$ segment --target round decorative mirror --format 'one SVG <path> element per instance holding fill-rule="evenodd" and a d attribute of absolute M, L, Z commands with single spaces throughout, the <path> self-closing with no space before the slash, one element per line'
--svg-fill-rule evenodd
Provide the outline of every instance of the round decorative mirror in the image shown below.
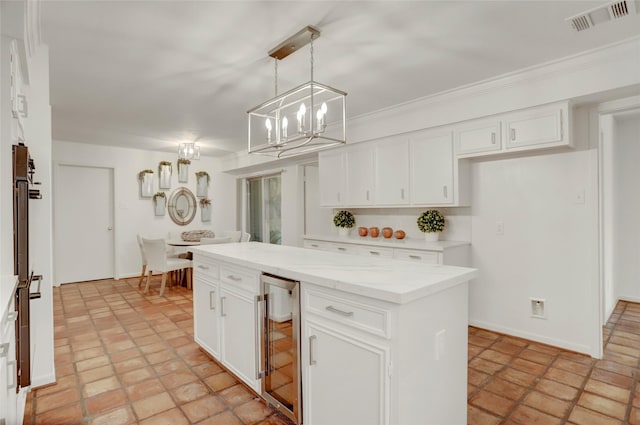
<path fill-rule="evenodd" d="M 174 222 L 179 225 L 187 225 L 194 219 L 197 208 L 197 203 L 194 194 L 186 187 L 177 188 L 170 196 L 167 207 L 169 215 Z"/>

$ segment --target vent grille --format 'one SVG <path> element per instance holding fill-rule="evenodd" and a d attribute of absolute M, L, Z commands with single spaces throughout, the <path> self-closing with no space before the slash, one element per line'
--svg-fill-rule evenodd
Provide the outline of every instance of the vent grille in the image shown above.
<path fill-rule="evenodd" d="M 635 4 L 633 0 L 622 0 L 612 2 L 589 10 L 566 19 L 567 22 L 571 25 L 572 29 L 578 32 L 583 31 L 592 27 L 608 21 L 620 19 L 631 14 L 635 13 Z"/>

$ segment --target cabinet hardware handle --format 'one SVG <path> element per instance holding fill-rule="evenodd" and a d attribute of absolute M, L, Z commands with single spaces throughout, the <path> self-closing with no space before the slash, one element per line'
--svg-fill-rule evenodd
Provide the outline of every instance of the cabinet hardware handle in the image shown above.
<path fill-rule="evenodd" d="M 215 291 L 211 291 L 209 292 L 210 298 L 210 310 L 215 310 Z"/>
<path fill-rule="evenodd" d="M 370 254 L 375 255 L 380 255 L 380 252 L 376 251 L 370 251 L 369 250 Z"/>
<path fill-rule="evenodd" d="M 351 317 L 355 314 L 353 312 L 349 312 L 338 309 L 330 305 L 325 308 L 328 311 L 347 317 Z"/>
<path fill-rule="evenodd" d="M 405 198 L 405 192 L 404 188 L 401 188 L 401 199 L 404 200 Z"/>
<path fill-rule="evenodd" d="M 366 193 L 366 200 L 369 201 L 370 195 L 369 190 L 367 190 Z"/>
<path fill-rule="evenodd" d="M 347 249 L 343 247 L 338 247 L 337 249 L 341 251 L 346 251 Z"/>
<path fill-rule="evenodd" d="M 312 247 L 317 248 L 320 246 L 316 244 L 311 244 Z"/>
<path fill-rule="evenodd" d="M 409 255 L 409 258 L 417 260 L 421 260 L 422 258 L 421 256 L 415 255 Z"/>
<path fill-rule="evenodd" d="M 264 319 L 266 315 L 267 307 L 264 311 L 260 311 L 260 305 L 261 301 L 265 301 L 265 307 L 267 302 L 266 293 L 265 296 L 255 295 L 254 310 L 255 317 L 257 321 L 256 325 L 255 342 L 255 362 L 256 380 L 260 379 L 266 376 L 269 370 L 268 363 L 268 357 L 269 355 L 268 350 L 265 350 L 265 364 L 266 366 L 264 371 L 261 370 L 261 336 L 263 336 L 266 344 L 269 340 L 268 331 L 268 326 L 264 326 Z"/>
<path fill-rule="evenodd" d="M 313 335 L 309 337 L 309 364 L 312 366 L 316 364 L 316 362 L 313 352 L 314 354 L 314 348 L 316 339 L 317 339 L 315 335 Z"/>
<path fill-rule="evenodd" d="M 337 192 L 337 201 L 340 202 L 341 200 L 341 196 L 340 192 Z"/>
<path fill-rule="evenodd" d="M 443 194 L 444 198 L 448 198 L 448 188 L 445 184 L 443 187 Z"/>
<path fill-rule="evenodd" d="M 221 297 L 220 300 L 220 312 L 221 312 L 220 316 L 222 317 L 226 317 L 226 314 L 224 308 L 225 303 L 224 302 L 226 298 L 227 297 Z"/>
<path fill-rule="evenodd" d="M 491 134 L 491 142 L 492 144 L 496 144 L 496 134 L 497 133 L 493 132 Z"/>
<path fill-rule="evenodd" d="M 228 275 L 227 278 L 233 281 L 240 281 L 243 279 L 240 277 L 238 277 L 234 275 Z"/>
<path fill-rule="evenodd" d="M 209 270 L 210 268 L 210 267 L 202 265 L 198 265 L 198 268 L 205 270 Z"/>
<path fill-rule="evenodd" d="M 7 356 L 9 349 L 9 343 L 7 342 L 8 343 L 0 344 L 0 358 L 3 358 Z"/>
<path fill-rule="evenodd" d="M 13 361 L 7 362 L 7 377 L 9 377 L 12 379 L 7 381 L 11 382 L 7 385 L 7 389 L 10 390 L 14 390 L 16 386 L 16 362 L 14 359 Z M 12 371 L 13 372 L 9 373 L 9 369 L 11 367 Z"/>
<path fill-rule="evenodd" d="M 16 311 L 12 311 L 7 314 L 7 323 L 15 321 L 18 315 L 18 312 Z"/>
<path fill-rule="evenodd" d="M 516 139 L 516 132 L 515 128 L 511 128 L 511 132 L 510 133 L 512 142 L 513 141 L 517 140 Z"/>

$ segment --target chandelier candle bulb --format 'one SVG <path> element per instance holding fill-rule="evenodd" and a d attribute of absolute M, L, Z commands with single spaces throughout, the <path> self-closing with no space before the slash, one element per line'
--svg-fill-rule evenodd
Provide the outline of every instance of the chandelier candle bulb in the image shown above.
<path fill-rule="evenodd" d="M 272 126 L 271 121 L 268 117 L 265 121 L 265 126 L 267 130 L 267 142 L 270 143 L 271 141 L 271 134 Z"/>
<path fill-rule="evenodd" d="M 287 117 L 284 117 L 282 121 L 282 140 L 285 141 L 286 141 L 287 137 L 288 121 Z"/>
<path fill-rule="evenodd" d="M 320 132 L 323 130 L 324 120 L 324 115 L 321 109 L 320 108 L 317 112 L 316 117 L 317 115 L 317 131 Z"/>
<path fill-rule="evenodd" d="M 301 104 L 298 113 L 298 133 L 302 134 L 303 132 L 304 134 L 305 121 L 306 111 L 306 107 L 303 102 L 303 104 Z"/>

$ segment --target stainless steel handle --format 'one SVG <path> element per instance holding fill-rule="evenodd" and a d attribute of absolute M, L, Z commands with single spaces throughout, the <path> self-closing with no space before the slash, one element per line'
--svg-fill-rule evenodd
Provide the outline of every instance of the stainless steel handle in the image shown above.
<path fill-rule="evenodd" d="M 404 200 L 405 198 L 405 192 L 404 188 L 401 188 L 401 199 Z"/>
<path fill-rule="evenodd" d="M 226 314 L 224 310 L 224 302 L 226 298 L 227 297 L 221 297 L 220 300 L 220 312 L 221 312 L 220 316 L 222 317 L 226 317 Z"/>
<path fill-rule="evenodd" d="M 338 250 L 342 251 L 346 251 L 347 249 L 343 247 L 337 247 Z"/>
<path fill-rule="evenodd" d="M 332 306 L 327 306 L 325 309 L 328 311 L 347 317 L 351 317 L 355 314 L 353 312 L 349 312 L 338 309 Z"/>
<path fill-rule="evenodd" d="M 0 344 L 0 358 L 3 358 L 7 356 L 9 349 L 9 343 L 7 342 L 8 343 Z"/>
<path fill-rule="evenodd" d="M 108 227 L 107 228 L 108 232 L 109 231 L 113 230 L 113 228 L 114 227 L 110 226 Z"/>
<path fill-rule="evenodd" d="M 260 337 L 264 332 L 268 332 L 268 327 L 263 328 L 264 323 L 263 319 L 266 314 L 260 312 L 260 304 L 261 300 L 267 300 L 261 296 L 256 294 L 254 305 L 254 311 L 256 323 L 255 342 L 255 363 L 256 379 L 260 379 L 266 376 L 268 371 L 268 366 L 263 372 L 260 367 L 261 347 L 261 341 Z M 268 344 L 268 337 L 264 337 L 265 344 Z M 268 354 L 268 350 L 265 350 L 265 358 Z M 266 364 L 266 357 L 265 362 Z"/>
<path fill-rule="evenodd" d="M 491 134 L 491 142 L 492 144 L 496 144 L 496 134 L 497 133 L 493 132 Z"/>
<path fill-rule="evenodd" d="M 380 255 L 380 252 L 376 251 L 370 251 L 368 252 L 372 255 Z"/>
<path fill-rule="evenodd" d="M 211 291 L 209 292 L 210 300 L 210 310 L 215 310 L 215 291 Z"/>
<path fill-rule="evenodd" d="M 443 187 L 443 194 L 444 198 L 448 198 L 448 188 L 445 184 Z"/>
<path fill-rule="evenodd" d="M 7 382 L 9 382 L 8 386 L 7 384 L 7 389 L 12 390 L 16 389 L 16 362 L 14 359 L 13 361 L 7 362 Z M 11 367 L 12 371 L 10 373 L 9 370 Z"/>
<path fill-rule="evenodd" d="M 320 246 L 316 244 L 311 244 L 312 247 L 317 248 Z"/>
<path fill-rule="evenodd" d="M 510 133 L 511 141 L 515 141 L 516 139 L 516 132 L 515 128 L 511 128 Z"/>
<path fill-rule="evenodd" d="M 243 279 L 240 277 L 238 277 L 234 275 L 228 275 L 227 278 L 233 281 L 240 281 Z"/>
<path fill-rule="evenodd" d="M 337 201 L 340 202 L 341 200 L 341 196 L 340 192 L 337 192 Z"/>
<path fill-rule="evenodd" d="M 366 192 L 366 200 L 369 201 L 370 199 L 370 193 L 368 189 Z"/>
<path fill-rule="evenodd" d="M 313 335 L 309 337 L 309 364 L 312 366 L 316 364 L 316 361 L 314 355 L 314 350 L 315 342 L 317 338 L 315 335 Z"/>
<path fill-rule="evenodd" d="M 422 258 L 421 256 L 415 255 L 409 255 L 409 258 L 417 260 L 421 260 Z"/>
<path fill-rule="evenodd" d="M 198 264 L 198 268 L 204 270 L 209 270 L 210 268 L 209 266 L 199 265 Z"/>

